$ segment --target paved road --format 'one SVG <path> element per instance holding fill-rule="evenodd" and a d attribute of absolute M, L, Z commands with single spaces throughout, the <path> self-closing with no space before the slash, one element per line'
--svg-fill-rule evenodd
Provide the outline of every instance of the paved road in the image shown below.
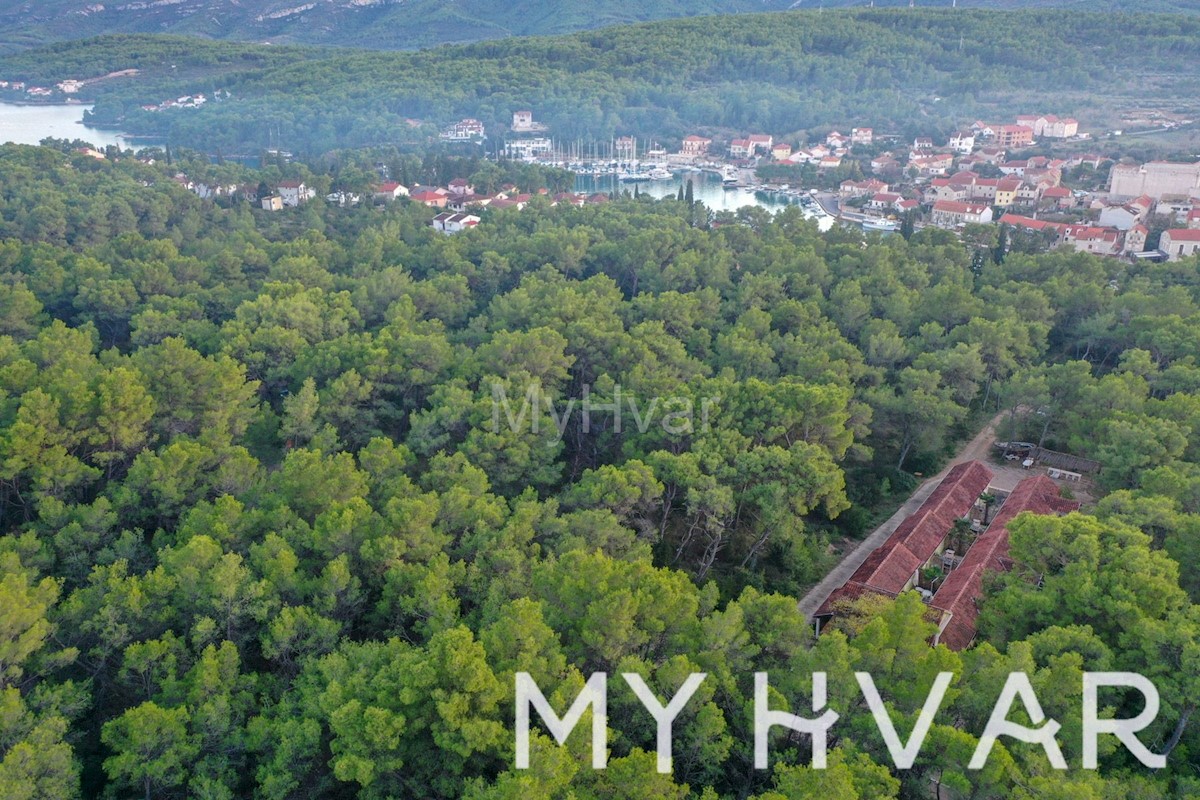
<path fill-rule="evenodd" d="M 844 584 L 873 551 L 877 548 L 894 532 L 901 522 L 917 510 L 939 484 L 951 467 L 965 461 L 986 459 L 995 437 L 995 428 L 1007 412 L 1001 412 L 969 442 L 962 447 L 940 473 L 924 481 L 897 511 L 851 551 L 811 590 L 799 602 L 799 607 L 804 617 L 810 617 L 833 590 Z"/>

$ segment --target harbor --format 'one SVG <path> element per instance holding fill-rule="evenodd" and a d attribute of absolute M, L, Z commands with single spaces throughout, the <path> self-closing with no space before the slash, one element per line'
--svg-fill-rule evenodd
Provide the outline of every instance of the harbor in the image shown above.
<path fill-rule="evenodd" d="M 824 209 L 809 192 L 782 186 L 771 187 L 753 182 L 752 170 L 741 170 L 737 181 L 731 182 L 720 169 L 692 169 L 668 172 L 669 177 L 640 181 L 622 180 L 626 173 L 584 171 L 576 173 L 575 191 L 586 194 L 635 192 L 658 199 L 678 197 L 681 190 L 686 191 L 688 181 L 692 183 L 694 199 L 713 211 L 734 211 L 747 206 L 762 208 L 773 213 L 791 206 L 799 206 L 806 216 L 817 221 L 821 230 L 829 230 L 836 219 Z"/>

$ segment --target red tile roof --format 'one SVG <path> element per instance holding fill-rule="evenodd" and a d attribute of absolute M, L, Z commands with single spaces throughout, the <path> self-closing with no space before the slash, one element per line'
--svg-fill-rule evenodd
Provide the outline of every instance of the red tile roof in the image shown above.
<path fill-rule="evenodd" d="M 935 202 L 933 206 L 933 211 L 960 214 L 980 214 L 987 209 L 987 205 L 974 204 L 956 201 L 943 200 Z"/>
<path fill-rule="evenodd" d="M 1164 232 L 1164 235 L 1169 236 L 1172 242 L 1185 242 L 1183 241 L 1193 242 L 1200 241 L 1200 229 L 1172 229 Z"/>
<path fill-rule="evenodd" d="M 886 541 L 869 555 L 843 587 L 831 594 L 816 612 L 816 616 L 829 616 L 835 601 L 847 596 L 847 592 L 860 592 L 868 590 L 894 597 L 904 589 L 917 571 L 934 556 L 957 519 L 966 515 L 981 493 L 985 491 L 993 476 L 991 470 L 979 461 L 971 461 L 954 466 L 918 510 L 902 522 Z"/>
<path fill-rule="evenodd" d="M 999 223 L 1038 230 L 1052 229 L 1056 231 L 1061 231 L 1065 226 L 1060 223 L 1055 223 L 1014 214 L 1006 213 L 1000 217 Z"/>
<path fill-rule="evenodd" d="M 1063 514 L 1078 509 L 1080 503 L 1061 499 L 1058 486 L 1045 475 L 1022 480 L 1002 505 L 988 528 L 968 550 L 960 565 L 953 570 L 931 600 L 930 606 L 950 615 L 937 640 L 952 650 L 964 650 L 974 641 L 979 610 L 978 600 L 982 597 L 984 575 L 991 572 L 1010 569 L 1008 526 L 1017 515 L 1026 511 L 1036 514 Z"/>

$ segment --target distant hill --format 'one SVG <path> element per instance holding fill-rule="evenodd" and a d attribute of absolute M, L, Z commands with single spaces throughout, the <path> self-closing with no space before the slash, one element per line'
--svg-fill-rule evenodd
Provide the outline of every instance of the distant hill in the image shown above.
<path fill-rule="evenodd" d="M 176 33 L 223 39 L 363 46 L 384 49 L 412 49 L 446 43 L 461 43 L 523 35 L 558 34 L 616 24 L 691 16 L 787 9 L 793 0 L 264 0 L 247 4 L 236 0 L 130 0 L 101 4 L 89 0 L 0 0 L 0 42 L 9 47 L 51 40 L 73 39 L 108 33 Z"/>
<path fill-rule="evenodd" d="M 260 0 L 250 3 L 233 0 L 118 0 L 102 3 L 91 0 L 0 0 L 0 47 L 10 50 L 51 41 L 71 40 L 109 33 L 173 33 L 231 40 L 354 46 L 381 49 L 414 49 L 448 43 L 463 43 L 511 36 L 557 34 L 617 24 L 692 16 L 786 10 L 868 6 L 870 0 Z M 958 0 L 958 6 L 1002 10 L 1059 7 L 1090 11 L 1165 12 L 1200 13 L 1200 0 Z M 919 8 L 948 7 L 954 0 L 917 0 Z M 875 0 L 876 6 L 908 6 L 908 0 Z"/>
<path fill-rule="evenodd" d="M 943 8 L 952 6 L 993 10 L 1041 9 L 1061 9 L 1092 12 L 1155 13 L 1175 13 L 1200 14 L 1200 0 L 916 0 L 913 6 L 921 8 Z M 795 9 L 840 8 L 859 8 L 872 5 L 876 7 L 909 7 L 909 0 L 795 0 L 789 7 Z"/>
<path fill-rule="evenodd" d="M 1155 108 L 1200 120 L 1200 16 L 1117 15 L 1046 10 L 999 12 L 976 10 L 876 8 L 709 16 L 614 27 L 551 37 L 522 37 L 406 52 L 203 40 L 192 37 L 124 34 L 53 44 L 0 57 L 0 78 L 49 87 L 64 79 L 90 79 L 136 68 L 137 76 L 90 81 L 77 97 L 96 104 L 89 120 L 102 126 L 229 154 L 276 148 L 316 155 L 341 147 L 384 145 L 427 146 L 444 126 L 466 116 L 487 125 L 489 151 L 499 148 L 516 109 L 531 109 L 559 143 L 571 144 L 631 134 L 666 144 L 698 130 L 720 139 L 762 130 L 795 142 L 834 127 L 870 126 L 905 137 L 946 134 L 974 119 L 1011 119 L 1014 114 L 1036 112 L 1075 116 L 1093 134 L 1120 126 L 1125 111 Z M 165 101 L 201 92 L 213 100 L 200 108 L 178 108 Z"/>

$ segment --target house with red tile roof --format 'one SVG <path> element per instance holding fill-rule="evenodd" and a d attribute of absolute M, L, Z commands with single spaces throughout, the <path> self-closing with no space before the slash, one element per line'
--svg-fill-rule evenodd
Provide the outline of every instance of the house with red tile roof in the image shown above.
<path fill-rule="evenodd" d="M 448 193 L 440 193 L 434 190 L 422 187 L 419 191 L 414 191 L 411 195 L 412 200 L 423 204 L 430 207 L 445 208 L 448 202 Z"/>
<path fill-rule="evenodd" d="M 773 136 L 766 134 L 753 134 L 748 137 L 748 141 L 752 147 L 751 155 L 758 152 L 770 153 L 773 143 Z"/>
<path fill-rule="evenodd" d="M 879 192 L 872 196 L 866 206 L 869 209 L 879 211 L 888 211 L 895 210 L 896 205 L 903 199 L 900 194 L 888 192 Z"/>
<path fill-rule="evenodd" d="M 871 169 L 874 173 L 884 175 L 898 174 L 902 169 L 900 162 L 889 153 L 885 153 L 873 158 L 871 162 Z"/>
<path fill-rule="evenodd" d="M 926 203 L 935 203 L 941 201 L 963 201 L 969 198 L 971 190 L 971 184 L 956 181 L 951 178 L 933 178 L 926 187 L 923 195 Z"/>
<path fill-rule="evenodd" d="M 706 154 L 708 149 L 712 142 L 710 138 L 694 135 L 689 135 L 683 139 L 680 152 L 684 155 L 696 157 Z"/>
<path fill-rule="evenodd" d="M 1040 220 L 1016 214 L 1006 213 L 1000 217 L 999 224 L 1004 225 L 1009 225 L 1037 231 L 1053 230 L 1057 235 L 1061 235 L 1062 230 L 1066 227 L 1063 223 L 1050 222 L 1045 220 Z"/>
<path fill-rule="evenodd" d="M 1041 201 L 1044 206 L 1051 207 L 1061 210 L 1065 210 L 1074 207 L 1075 203 L 1075 198 L 1072 191 L 1064 187 L 1050 187 L 1045 189 L 1042 193 Z"/>
<path fill-rule="evenodd" d="M 826 145 L 836 150 L 840 150 L 845 148 L 851 143 L 852 139 L 836 130 L 828 134 L 824 141 Z"/>
<path fill-rule="evenodd" d="M 1021 181 L 1016 178 L 1001 178 L 996 181 L 994 195 L 991 199 L 992 204 L 1002 207 L 1006 207 L 1015 204 L 1017 198 L 1017 194 L 1021 186 Z"/>
<path fill-rule="evenodd" d="M 553 195 L 552 202 L 554 205 L 565 204 L 577 206 L 582 206 L 587 201 L 584 195 L 567 192 L 561 192 Z"/>
<path fill-rule="evenodd" d="M 277 191 L 285 207 L 298 207 L 317 195 L 315 190 L 308 186 L 302 181 L 285 181 L 278 184 Z"/>
<path fill-rule="evenodd" d="M 1001 172 L 1005 175 L 1014 175 L 1018 177 L 1023 177 L 1026 169 L 1029 165 L 1029 160 L 1011 160 L 1000 163 L 998 167 Z"/>
<path fill-rule="evenodd" d="M 1040 232 L 1051 231 L 1055 237 L 1055 246 L 1069 246 L 1078 251 L 1107 256 L 1118 256 L 1127 251 L 1122 232 L 1115 228 L 1087 225 L 1075 225 L 1051 222 L 1007 213 L 1000 217 L 999 223 Z"/>
<path fill-rule="evenodd" d="M 841 183 L 839 187 L 839 196 L 842 201 L 850 198 L 872 196 L 878 193 L 888 191 L 889 185 L 879 180 L 871 178 L 860 181 L 848 180 Z"/>
<path fill-rule="evenodd" d="M 407 196 L 409 192 L 408 188 L 395 181 L 385 181 L 378 185 L 374 192 L 374 199 L 378 202 L 388 202 L 396 199 L 402 196 Z"/>
<path fill-rule="evenodd" d="M 1063 499 L 1055 482 L 1045 475 L 1022 480 L 1003 503 L 989 526 L 970 547 L 957 567 L 953 569 L 931 599 L 930 606 L 941 614 L 938 631 L 932 644 L 943 644 L 955 651 L 966 649 L 975 639 L 977 622 L 985 577 L 990 574 L 1010 569 L 1008 525 L 1020 514 L 1026 512 L 1045 515 L 1062 515 L 1078 509 L 1080 503 Z"/>
<path fill-rule="evenodd" d="M 1137 224 L 1126 233 L 1124 242 L 1123 251 L 1124 254 L 1131 254 L 1145 251 L 1145 247 L 1149 234 L 1149 230 L 1145 225 Z"/>
<path fill-rule="evenodd" d="M 924 176 L 937 175 L 944 175 L 953 167 L 953 155 L 947 154 L 915 155 L 908 160 L 908 167 L 917 169 L 919 174 Z"/>
<path fill-rule="evenodd" d="M 952 229 L 967 223 L 985 224 L 992 221 L 992 210 L 990 206 L 983 204 L 976 204 L 958 201 L 946 200 L 935 202 L 932 208 L 931 217 L 932 224 L 938 227 Z"/>
<path fill-rule="evenodd" d="M 1169 261 L 1174 261 L 1189 257 L 1200 252 L 1200 229 L 1172 229 L 1163 232 L 1161 236 L 1159 250 L 1164 253 Z"/>
<path fill-rule="evenodd" d="M 978 150 L 976 154 L 981 158 L 984 163 L 998 164 L 1006 160 L 1007 156 L 1007 149 L 1003 147 L 993 146 L 987 146 Z"/>
<path fill-rule="evenodd" d="M 1116 228 L 1085 225 L 1068 225 L 1063 228 L 1062 243 L 1070 245 L 1079 252 L 1085 252 L 1097 255 L 1116 256 L 1122 254 L 1122 232 Z"/>
<path fill-rule="evenodd" d="M 1034 132 L 1032 128 L 1024 125 L 1003 125 L 996 131 L 996 142 L 1002 148 L 1018 148 L 1030 146 L 1033 142 Z"/>

